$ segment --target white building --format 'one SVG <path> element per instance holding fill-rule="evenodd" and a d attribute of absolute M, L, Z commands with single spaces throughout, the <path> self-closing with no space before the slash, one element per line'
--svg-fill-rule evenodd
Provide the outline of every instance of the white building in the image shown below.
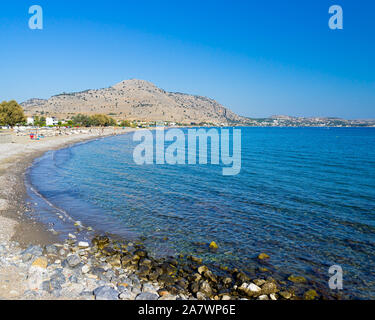
<path fill-rule="evenodd" d="M 46 126 L 54 126 L 58 124 L 58 120 L 54 117 L 47 117 L 46 120 Z"/>
<path fill-rule="evenodd" d="M 27 117 L 27 125 L 34 125 L 34 118 L 32 117 Z"/>

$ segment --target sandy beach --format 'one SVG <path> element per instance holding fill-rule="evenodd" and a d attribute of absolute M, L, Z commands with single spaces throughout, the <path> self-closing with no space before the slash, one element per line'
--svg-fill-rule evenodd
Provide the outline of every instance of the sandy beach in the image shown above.
<path fill-rule="evenodd" d="M 17 255 L 30 245 L 39 245 L 43 246 L 56 242 L 56 238 L 52 233 L 47 231 L 42 225 L 30 219 L 24 214 L 25 206 L 24 199 L 25 195 L 24 176 L 26 170 L 31 164 L 33 160 L 49 150 L 62 148 L 68 145 L 80 142 L 116 134 L 123 134 L 129 132 L 135 129 L 117 129 L 108 128 L 104 129 L 79 130 L 79 129 L 64 130 L 61 135 L 46 137 L 39 140 L 31 140 L 28 135 L 20 135 L 12 134 L 12 143 L 0 144 L 0 299 L 22 299 L 26 298 L 23 293 L 28 290 L 27 285 L 27 269 L 17 266 L 17 263 L 8 263 L 13 260 L 17 262 Z M 4 251 L 10 251 L 11 255 L 6 257 Z M 47 295 L 38 297 L 45 299 L 51 298 Z"/>

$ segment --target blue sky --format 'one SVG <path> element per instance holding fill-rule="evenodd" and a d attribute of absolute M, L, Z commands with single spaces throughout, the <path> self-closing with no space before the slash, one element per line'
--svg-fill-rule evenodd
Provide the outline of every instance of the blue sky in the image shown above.
<path fill-rule="evenodd" d="M 369 0 L 301 0 L 237 1 L 205 0 L 173 1 L 121 0 L 91 1 L 56 0 L 44 1 L 2 0 L 0 6 L 0 100 L 15 99 L 20 102 L 33 97 L 47 98 L 59 93 L 106 87 L 126 79 L 135 78 L 151 81 L 163 89 L 207 96 L 215 99 L 239 114 L 252 117 L 259 117 L 281 114 L 300 116 L 335 116 L 347 118 L 375 118 L 375 1 Z M 44 30 L 30 30 L 28 26 L 28 8 L 35 4 L 41 5 L 44 11 Z M 344 13 L 344 30 L 329 30 L 328 25 L 329 15 L 328 8 L 334 4 L 342 5 Z"/>

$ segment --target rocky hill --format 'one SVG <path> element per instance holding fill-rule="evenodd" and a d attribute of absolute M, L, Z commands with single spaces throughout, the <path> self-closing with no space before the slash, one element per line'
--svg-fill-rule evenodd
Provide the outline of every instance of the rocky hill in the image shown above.
<path fill-rule="evenodd" d="M 152 121 L 162 120 L 187 124 L 196 123 L 230 124 L 246 122 L 246 118 L 237 115 L 221 105 L 214 100 L 204 97 L 178 93 L 167 92 L 146 81 L 140 80 L 126 80 L 108 88 L 72 93 L 65 93 L 54 96 L 47 100 L 39 99 L 31 99 L 21 104 L 27 115 L 38 115 L 43 114 L 66 119 L 75 114 L 81 113 L 86 114 L 106 114 L 118 119 L 122 119 Z"/>

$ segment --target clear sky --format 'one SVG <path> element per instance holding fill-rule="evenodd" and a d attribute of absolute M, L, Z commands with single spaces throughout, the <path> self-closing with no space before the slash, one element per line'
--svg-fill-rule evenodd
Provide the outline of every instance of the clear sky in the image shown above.
<path fill-rule="evenodd" d="M 214 99 L 241 115 L 259 117 L 281 114 L 300 116 L 336 116 L 346 118 L 375 118 L 375 0 L 271 0 L 265 1 L 213 0 L 166 1 L 128 0 L 43 0 L 1 0 L 0 5 L 0 100 L 15 99 L 20 102 L 34 97 L 46 98 L 59 93 L 106 87 L 126 79 L 135 78 L 147 80 L 166 90 L 203 95 Z M 32 30 L 28 29 L 29 7 L 36 4 L 44 9 L 44 30 Z M 329 7 L 335 4 L 341 5 L 344 12 L 344 30 L 329 30 Z"/>

